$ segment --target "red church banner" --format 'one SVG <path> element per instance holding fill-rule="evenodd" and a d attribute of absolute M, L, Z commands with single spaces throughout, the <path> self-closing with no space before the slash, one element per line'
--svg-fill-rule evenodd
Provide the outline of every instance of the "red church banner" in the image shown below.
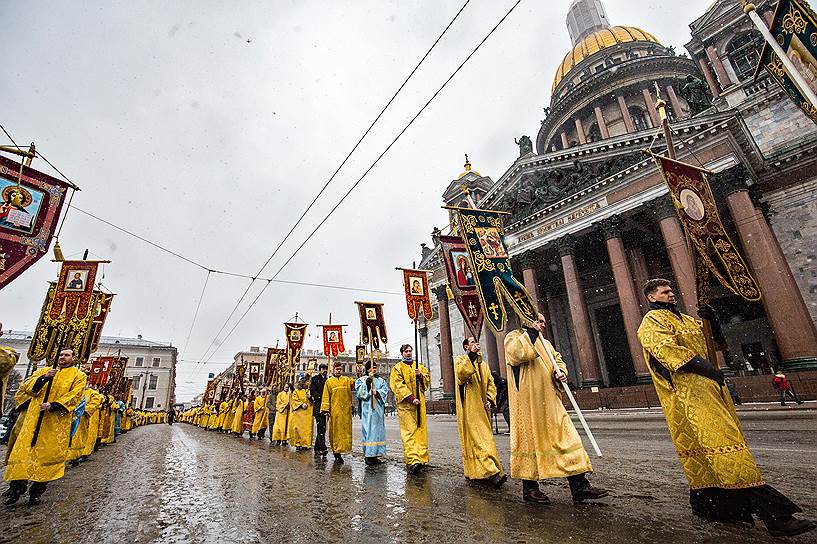
<path fill-rule="evenodd" d="M 409 318 L 413 321 L 417 321 L 421 308 L 426 320 L 431 320 L 433 312 L 431 305 L 428 282 L 427 271 L 421 270 L 400 268 L 403 273 L 403 280 Z"/>
<path fill-rule="evenodd" d="M 341 352 L 345 351 L 343 336 L 342 325 L 320 325 L 323 330 L 324 355 L 335 357 Z"/>

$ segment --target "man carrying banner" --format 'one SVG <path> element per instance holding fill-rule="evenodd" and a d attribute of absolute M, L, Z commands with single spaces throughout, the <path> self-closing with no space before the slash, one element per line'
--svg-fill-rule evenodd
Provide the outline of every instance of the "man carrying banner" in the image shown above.
<path fill-rule="evenodd" d="M 28 487 L 30 505 L 39 504 L 41 495 L 45 492 L 47 482 L 62 478 L 67 454 L 72 412 L 82 398 L 86 380 L 85 374 L 73 365 L 74 353 L 72 349 L 62 349 L 59 354 L 57 368 L 45 367 L 36 371 L 20 385 L 15 397 L 18 406 L 28 404 L 20 429 L 13 447 L 9 454 L 3 477 L 10 485 L 5 505 L 15 504 Z"/>
<path fill-rule="evenodd" d="M 475 337 L 470 336 L 463 340 L 464 355 L 458 355 L 454 361 L 454 370 L 456 378 L 456 409 L 462 454 L 464 474 L 467 480 L 482 480 L 497 488 L 503 485 L 508 478 L 503 473 L 502 466 L 497 452 L 489 415 L 496 403 L 496 388 L 487 363 L 483 360 L 479 344 Z"/>
<path fill-rule="evenodd" d="M 259 440 L 263 440 L 268 424 L 267 401 L 267 392 L 266 388 L 262 388 L 256 397 L 254 403 L 254 418 L 250 436 L 254 436 Z"/>
<path fill-rule="evenodd" d="M 724 386 L 724 374 L 706 360 L 706 342 L 701 321 L 681 313 L 676 306 L 676 297 L 668 280 L 658 278 L 646 282 L 644 292 L 650 308 L 637 331 L 653 382 L 664 412 L 672 439 L 690 487 L 690 504 L 695 515 L 720 521 L 753 523 L 753 514 L 759 517 L 773 536 L 793 536 L 813 530 L 817 526 L 814 522 L 793 517 L 802 510 L 781 493 L 765 483 L 748 447 L 733 404 Z M 698 314 L 712 323 L 714 340 L 722 343 L 723 336 L 713 308 L 703 305 Z"/>
<path fill-rule="evenodd" d="M 355 389 L 360 409 L 359 413 L 361 421 L 362 445 L 366 465 L 371 466 L 384 463 L 382 459 L 386 454 L 385 403 L 389 390 L 386 380 L 376 375 L 376 363 L 370 360 L 365 363 L 366 375 L 358 378 L 355 382 Z M 373 394 L 376 401 L 371 400 Z"/>
<path fill-rule="evenodd" d="M 336 360 L 333 364 L 333 375 L 325 381 L 321 403 L 319 407 L 320 413 L 329 418 L 329 438 L 335 461 L 339 463 L 343 463 L 342 453 L 351 453 L 352 447 L 352 392 L 355 386 L 355 380 L 346 376 L 342 376 L 342 363 Z"/>
<path fill-rule="evenodd" d="M 97 437 L 99 422 L 99 410 L 102 404 L 104 397 L 87 384 L 84 392 L 85 402 L 84 412 L 80 415 L 79 423 L 76 431 L 70 441 L 70 447 L 67 459 L 74 465 L 86 459 L 92 452 Z M 86 363 L 81 370 L 87 375 L 90 371 L 90 364 Z"/>
<path fill-rule="evenodd" d="M 328 452 L 325 440 L 327 421 L 322 409 L 322 400 L 324 392 L 324 386 L 327 380 L 328 365 L 322 362 L 319 366 L 319 373 L 311 377 L 310 384 L 310 395 L 313 400 L 313 414 L 316 424 L 316 434 L 314 446 L 314 453 L 315 457 L 326 456 Z"/>
<path fill-rule="evenodd" d="M 395 396 L 402 440 L 404 448 L 404 460 L 409 474 L 418 474 L 429 461 L 425 400 L 424 393 L 429 384 L 429 373 L 427 367 L 418 365 L 416 369 L 412 358 L 413 350 L 411 345 L 405 344 L 400 347 L 401 361 L 393 367 L 390 377 L 390 387 Z"/>
<path fill-rule="evenodd" d="M 541 334 L 546 330 L 546 321 L 541 313 L 532 326 L 508 332 L 504 342 L 507 363 L 510 419 L 511 478 L 523 479 L 523 500 L 541 504 L 550 504 L 549 498 L 539 489 L 538 480 L 560 477 L 567 478 L 573 501 L 577 503 L 607 496 L 607 491 L 591 485 L 585 475 L 593 471 L 589 457 L 573 424 L 561 400 L 558 383 L 567 383 L 567 368 L 560 355 Z M 555 360 L 556 368 L 551 367 L 550 360 Z"/>

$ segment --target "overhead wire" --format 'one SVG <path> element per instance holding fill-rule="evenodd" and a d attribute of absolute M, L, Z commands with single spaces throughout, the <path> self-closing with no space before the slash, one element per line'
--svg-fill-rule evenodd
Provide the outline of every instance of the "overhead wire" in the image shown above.
<path fill-rule="evenodd" d="M 202 355 L 202 360 L 206 357 L 209 350 L 215 346 L 219 336 L 224 330 L 244 300 L 257 279 L 290 237 L 319 199 L 366 137 L 381 118 L 420 67 L 458 18 L 471 0 L 466 0 L 455 15 L 428 49 L 374 119 L 311 201 L 299 217 L 263 264 L 242 293 L 238 300 L 209 345 Z M 269 285 L 269 280 L 262 291 Z"/>
<path fill-rule="evenodd" d="M 343 196 L 332 208 L 329 212 L 290 256 L 272 277 L 273 282 L 275 279 L 325 223 L 331 216 L 402 136 L 464 66 L 517 7 L 522 1 L 518 0 L 511 7 L 469 54 L 395 137 Z M 270 285 L 271 281 L 268 281 L 259 292 L 241 316 L 216 348 L 220 347 L 229 338 Z M 212 357 L 215 351 L 208 358 L 202 357 L 206 364 Z M 216 337 L 210 346 L 215 345 Z"/>

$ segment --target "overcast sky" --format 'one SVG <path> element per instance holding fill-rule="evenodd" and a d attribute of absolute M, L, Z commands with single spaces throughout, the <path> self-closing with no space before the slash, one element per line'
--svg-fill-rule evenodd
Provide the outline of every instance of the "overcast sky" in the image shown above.
<path fill-rule="evenodd" d="M 254 274 L 411 69 L 461 6 L 462 1 L 394 2 L 214 2 L 191 0 L 171 2 L 9 2 L 4 5 L 2 108 L 1 122 L 21 146 L 35 141 L 39 150 L 82 189 L 74 204 L 215 269 Z M 564 21 L 570 1 L 525 0 L 282 273 L 279 278 L 401 293 L 401 275 L 393 268 L 419 259 L 420 242 L 429 243 L 432 227 L 446 224 L 440 194 L 461 171 L 466 152 L 476 170 L 497 180 L 519 154 L 513 138 L 527 133 L 534 141 L 556 68 L 571 45 Z M 348 344 L 354 344 L 359 332 L 354 300 L 384 301 L 391 348 L 414 337 L 402 296 L 274 284 L 206 366 L 197 364 L 249 280 L 212 275 L 187 350 L 182 353 L 206 272 L 72 210 L 60 239 L 65 255 L 79 258 L 86 247 L 93 257 L 114 261 L 104 268 L 104 285 L 117 294 L 104 334 L 173 342 L 180 349 L 176 395 L 183 402 L 203 390 L 208 373 L 221 371 L 239 350 L 283 342 L 282 323 L 298 313 L 307 323 L 348 322 Z M 473 0 L 304 222 L 262 275 L 271 276 L 397 133 L 512 4 L 510 0 Z M 639 26 L 680 51 L 689 39 L 688 24 L 704 12 L 709 0 L 604 1 L 612 24 Z M 34 330 L 48 281 L 56 278 L 57 266 L 45 258 L 0 292 L 0 320 L 7 330 Z M 312 326 L 305 347 L 319 348 L 318 331 Z M 33 166 L 53 175 L 53 171 L 39 158 Z M 259 281 L 250 293 L 250 301 L 264 285 Z"/>

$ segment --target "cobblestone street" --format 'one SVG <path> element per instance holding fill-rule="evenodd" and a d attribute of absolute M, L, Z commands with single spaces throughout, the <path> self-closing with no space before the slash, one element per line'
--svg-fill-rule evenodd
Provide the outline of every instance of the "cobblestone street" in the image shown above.
<path fill-rule="evenodd" d="M 610 544 L 638 541 L 713 542 L 775 542 L 763 530 L 710 523 L 695 518 L 689 511 L 686 485 L 660 412 L 597 412 L 588 417 L 606 457 L 595 459 L 593 482 L 612 491 L 603 504 L 572 505 L 565 482 L 550 482 L 543 486 L 555 503 L 547 508 L 521 502 L 521 483 L 511 481 L 499 492 L 466 483 L 462 476 L 456 421 L 450 416 L 433 416 L 429 427 L 432 467 L 424 477 L 405 476 L 396 418 L 388 418 L 389 463 L 366 469 L 358 452 L 340 466 L 330 461 L 314 461 L 311 452 L 298 453 L 259 442 L 209 432 L 184 424 L 147 426 L 130 432 L 49 487 L 43 505 L 32 509 L 21 504 L 5 510 L 0 523 L 0 541 L 32 544 L 58 542 L 339 542 L 603 542 Z M 815 492 L 816 410 L 794 410 L 787 412 L 743 412 L 741 416 L 751 446 L 769 482 L 797 502 L 809 518 L 817 516 L 817 496 Z M 497 444 L 507 468 L 508 435 L 498 435 Z M 815 542 L 815 535 L 804 535 L 795 542 Z"/>

